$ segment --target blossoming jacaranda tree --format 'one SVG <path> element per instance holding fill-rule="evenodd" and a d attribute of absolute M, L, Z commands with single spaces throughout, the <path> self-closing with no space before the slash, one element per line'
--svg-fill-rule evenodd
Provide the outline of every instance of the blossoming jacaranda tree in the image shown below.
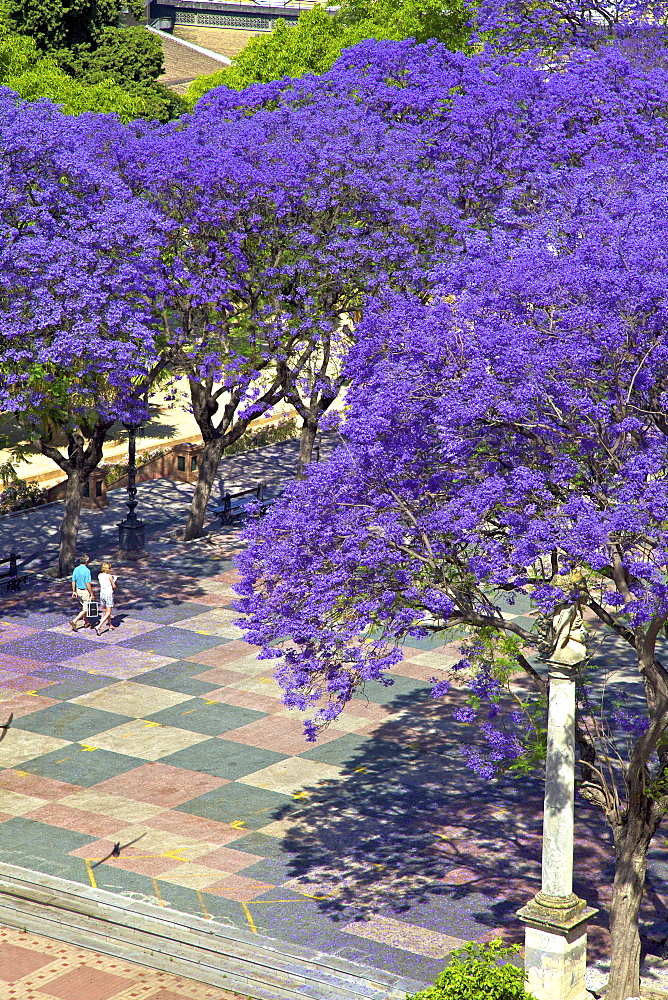
<path fill-rule="evenodd" d="M 547 618 L 562 601 L 580 601 L 599 631 L 623 641 L 635 657 L 641 709 L 598 716 L 583 685 L 577 731 L 582 795 L 601 809 L 612 831 L 616 862 L 610 918 L 612 940 L 609 1000 L 639 995 L 639 917 L 648 847 L 668 809 L 668 672 L 659 641 L 668 618 L 668 532 L 665 515 L 668 498 L 668 305 L 665 300 L 666 249 L 665 174 L 661 165 L 631 189 L 612 184 L 606 201 L 599 186 L 564 195 L 562 217 L 545 220 L 519 241 L 472 241 L 468 254 L 441 275 L 441 288 L 430 305 L 407 299 L 381 303 L 366 320 L 347 367 L 351 381 L 343 445 L 249 531 L 249 548 L 239 559 L 246 639 L 263 647 L 262 657 L 283 657 L 276 673 L 288 705 L 315 713 L 305 728 L 310 737 L 339 714 L 355 691 L 386 673 L 401 657 L 397 641 L 407 633 L 422 635 L 464 628 L 469 634 L 466 657 L 459 666 L 477 696 L 465 719 L 479 722 L 489 749 L 463 751 L 470 764 L 490 780 L 504 770 L 532 768 L 541 758 L 546 682 L 533 656 L 541 644 L 541 634 L 503 616 L 504 605 L 520 596 Z M 505 714 L 499 699 L 503 685 L 512 686 L 513 669 L 530 679 L 533 695 L 514 689 L 513 712 Z M 271 645 L 286 636 L 292 639 L 286 651 Z"/>
<path fill-rule="evenodd" d="M 403 195 L 412 174 L 408 165 L 420 155 L 407 126 L 393 139 L 383 120 L 350 101 L 327 101 L 317 87 L 289 103 L 280 101 L 280 87 L 262 88 L 256 97 L 218 91 L 179 126 L 146 131 L 114 153 L 123 176 L 137 194 L 164 214 L 174 227 L 165 245 L 163 276 L 153 289 L 166 343 L 175 348 L 174 372 L 188 376 L 193 413 L 205 440 L 196 488 L 185 531 L 186 539 L 201 535 L 209 496 L 224 449 L 240 437 L 252 419 L 270 410 L 287 393 L 296 399 L 306 378 L 322 412 L 338 394 L 326 371 L 315 385 L 306 367 L 316 354 L 326 367 L 346 329 L 341 321 L 365 289 L 379 283 L 389 271 L 407 272 L 414 239 L 410 226 L 417 214 Z M 310 458 L 314 432 L 307 422 L 304 459 Z"/>
<path fill-rule="evenodd" d="M 92 156 L 103 134 L 112 139 L 120 126 L 116 118 L 98 117 L 73 121 L 47 103 L 24 105 L 6 90 L 0 109 L 0 187 L 2 191 L 0 218 L 3 239 L 0 287 L 0 328 L 3 348 L 0 364 L 0 407 L 14 413 L 30 445 L 55 462 L 68 478 L 60 536 L 58 575 L 70 572 L 74 562 L 80 510 L 85 481 L 101 460 L 104 439 L 116 420 L 135 420 L 146 413 L 146 395 L 166 359 L 166 351 L 158 352 L 151 329 L 146 284 L 153 248 L 162 241 L 158 222 L 147 205 L 135 201 L 116 175 L 105 172 Z M 65 451 L 56 443 L 65 438 Z"/>

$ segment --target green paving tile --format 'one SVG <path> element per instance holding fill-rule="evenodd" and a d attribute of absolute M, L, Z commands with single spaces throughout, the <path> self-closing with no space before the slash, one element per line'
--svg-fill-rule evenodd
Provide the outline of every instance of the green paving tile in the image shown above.
<path fill-rule="evenodd" d="M 282 808 L 291 804 L 292 800 L 289 796 L 233 782 L 204 794 L 176 807 L 176 810 L 225 823 L 243 822 L 248 829 L 257 829 L 270 823 L 275 819 Z"/>
<path fill-rule="evenodd" d="M 50 698 L 65 700 L 72 699 L 118 682 L 116 678 L 82 673 L 78 676 L 69 678 L 46 688 L 41 689 L 40 693 Z"/>
<path fill-rule="evenodd" d="M 205 700 L 199 697 L 175 706 L 159 711 L 149 716 L 145 716 L 146 720 L 198 733 L 214 736 L 243 726 L 262 718 L 268 714 L 237 706 L 219 703 L 207 704 Z"/>
<path fill-rule="evenodd" d="M 136 893 L 142 898 L 155 896 L 151 877 L 104 864 L 94 868 L 94 876 L 98 888 L 123 895 Z"/>
<path fill-rule="evenodd" d="M 47 778 L 54 779 L 84 787 L 90 787 L 115 776 L 146 764 L 146 760 L 141 760 L 130 756 L 100 749 L 88 751 L 78 744 L 72 744 L 20 764 L 22 770 Z"/>
<path fill-rule="evenodd" d="M 237 840 L 230 842 L 227 846 L 234 849 L 267 858 L 288 858 L 292 856 L 283 848 L 284 841 L 280 838 L 267 835 L 258 830 L 247 834 Z"/>
<path fill-rule="evenodd" d="M 401 697 L 404 701 L 408 698 L 415 702 L 425 700 L 433 685 L 402 676 L 389 674 L 388 676 L 395 682 L 388 688 L 376 681 L 370 681 L 365 683 L 362 697 L 366 697 L 371 702 L 382 705 L 389 705 Z"/>
<path fill-rule="evenodd" d="M 303 758 L 334 765 L 347 765 L 351 768 L 361 766 L 372 767 L 376 770 L 385 770 L 402 766 L 407 762 L 411 764 L 416 760 L 417 752 L 413 749 L 404 747 L 398 742 L 376 738 L 372 739 L 359 736 L 355 734 L 346 734 L 328 743 L 319 745 L 299 756 Z"/>
<path fill-rule="evenodd" d="M 234 780 L 255 772 L 281 760 L 286 759 L 286 755 L 276 752 L 221 739 L 212 739 L 161 758 L 162 763 L 230 780 Z"/>
<path fill-rule="evenodd" d="M 202 664 L 196 664 L 185 661 L 178 661 L 141 675 L 141 683 L 180 693 L 195 695 L 204 695 L 208 692 L 220 687 L 221 685 L 196 679 L 191 675 L 201 673 L 206 669 Z"/>
<path fill-rule="evenodd" d="M 5 861 L 5 854 L 41 857 L 46 861 L 68 856 L 70 852 L 94 841 L 94 837 L 53 826 L 23 817 L 13 817 L 0 824 L 0 850 Z M 19 860 L 7 861 L 8 863 L 23 864 Z"/>
<path fill-rule="evenodd" d="M 21 718 L 14 723 L 15 728 L 63 739 L 75 741 L 89 738 L 96 734 L 121 725 L 131 720 L 127 716 L 98 710 L 75 704 L 61 703 L 38 711 Z"/>

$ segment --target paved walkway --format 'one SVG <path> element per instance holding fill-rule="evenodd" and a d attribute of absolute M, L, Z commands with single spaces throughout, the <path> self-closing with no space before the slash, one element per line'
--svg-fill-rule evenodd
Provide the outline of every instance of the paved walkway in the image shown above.
<path fill-rule="evenodd" d="M 540 888 L 542 790 L 539 778 L 485 784 L 462 765 L 458 747 L 472 732 L 451 720 L 449 708 L 464 696 L 455 691 L 448 706 L 430 699 L 430 679 L 459 654 L 436 640 L 407 640 L 390 688 L 371 683 L 314 745 L 304 743 L 300 716 L 284 708 L 268 662 L 259 661 L 235 625 L 232 552 L 240 546 L 235 531 L 187 545 L 156 541 L 147 565 L 121 568 L 117 630 L 98 638 L 92 631 L 70 632 L 69 585 L 44 579 L 36 589 L 5 597 L 0 609 L 0 694 L 3 718 L 12 710 L 15 720 L 0 748 L 0 861 L 243 928 L 258 936 L 290 942 L 424 982 L 432 980 L 453 948 L 498 935 L 521 941 L 515 910 Z M 601 959 L 607 951 L 606 909 L 609 904 L 613 857 L 608 829 L 593 808 L 578 802 L 575 890 L 602 911 L 590 933 L 590 959 Z M 668 851 L 652 853 L 643 918 L 648 923 L 663 917 L 668 899 Z M 268 456 L 241 456 L 243 476 L 262 474 Z M 116 843 L 140 838 L 136 845 L 94 868 Z M 276 477 L 289 465 L 288 450 L 275 446 Z M 525 619 L 527 610 L 517 606 L 509 612 Z"/>
<path fill-rule="evenodd" d="M 60 523 L 64 506 L 62 502 L 52 504 L 0 517 L 0 558 L 13 550 L 19 554 L 19 570 L 34 572 L 46 570 L 57 562 Z M 183 528 L 193 495 L 194 486 L 163 479 L 139 485 L 137 514 L 146 524 L 147 549 L 154 560 L 162 560 L 168 557 L 175 545 L 167 536 Z M 263 483 L 273 490 L 294 476 L 297 465 L 299 444 L 296 439 L 281 443 L 227 458 L 220 463 L 219 472 L 227 490 L 246 488 Z M 101 558 L 114 558 L 118 544 L 118 522 L 127 515 L 126 489 L 118 489 L 108 493 L 110 505 L 100 510 L 81 510 L 78 549 Z M 220 519 L 211 515 L 204 524 L 207 531 L 216 530 L 219 545 L 225 539 L 228 544 L 226 550 L 230 554 L 236 550 L 237 529 L 230 529 L 220 532 Z M 195 571 L 195 566 L 190 564 L 186 549 L 179 553 L 180 565 Z M 333 441 L 325 437 L 321 452 L 324 459 Z M 219 499 L 215 491 L 212 499 Z"/>
<path fill-rule="evenodd" d="M 103 954 L 55 941 L 46 937 L 6 927 L 0 927 L 0 983 L 4 984 L 2 996 L 9 1000 L 131 1000 L 244 1000 L 240 995 L 110 957 Z"/>

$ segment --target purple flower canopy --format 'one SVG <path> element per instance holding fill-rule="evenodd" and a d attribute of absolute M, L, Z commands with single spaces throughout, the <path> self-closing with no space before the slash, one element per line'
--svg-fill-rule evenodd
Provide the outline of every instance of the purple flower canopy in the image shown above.
<path fill-rule="evenodd" d="M 423 280 L 409 296 L 389 286 L 368 303 L 344 372 L 349 383 L 341 448 L 248 533 L 249 549 L 239 559 L 242 575 L 240 606 L 249 640 L 264 647 L 264 657 L 284 655 L 271 644 L 288 635 L 292 641 L 277 674 L 288 705 L 317 708 L 316 725 L 333 719 L 364 680 L 379 679 L 400 659 L 397 638 L 463 623 L 502 629 L 535 646 L 533 634 L 503 621 L 494 594 L 523 593 L 546 613 L 569 593 L 552 584 L 555 562 L 560 573 L 582 565 L 597 574 L 599 607 L 638 626 L 667 613 L 666 442 L 662 413 L 668 381 L 665 327 L 666 168 L 668 77 L 661 64 L 638 65 L 627 49 L 572 52 L 559 68 L 543 68 L 532 54 L 512 59 L 487 53 L 472 59 L 429 45 L 367 43 L 345 54 L 325 79 L 356 80 L 354 95 L 393 129 L 397 121 L 415 128 L 425 151 L 411 184 L 420 217 L 434 222 L 425 254 L 414 258 Z M 309 80 L 274 85 L 272 101 L 304 100 Z M 212 103 L 231 100 L 226 92 L 214 92 Z"/>

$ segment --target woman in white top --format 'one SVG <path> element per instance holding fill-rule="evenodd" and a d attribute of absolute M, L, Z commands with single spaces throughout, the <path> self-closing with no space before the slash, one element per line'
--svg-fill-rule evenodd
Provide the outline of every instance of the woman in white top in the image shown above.
<path fill-rule="evenodd" d="M 110 629 L 116 628 L 111 623 L 111 614 L 114 607 L 114 592 L 116 585 L 116 577 L 111 575 L 111 565 L 108 561 L 102 563 L 101 571 L 98 575 L 98 581 L 100 590 L 99 597 L 99 601 L 104 610 L 102 617 L 96 629 L 98 636 L 105 626 Z"/>

